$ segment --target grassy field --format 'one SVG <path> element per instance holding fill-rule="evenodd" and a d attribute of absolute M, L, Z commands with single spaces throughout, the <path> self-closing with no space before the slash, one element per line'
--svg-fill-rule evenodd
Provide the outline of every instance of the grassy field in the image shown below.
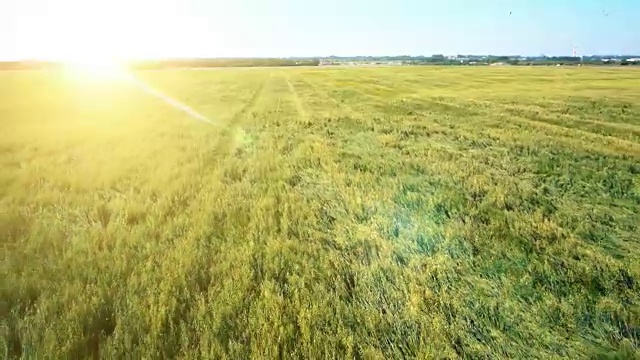
<path fill-rule="evenodd" d="M 197 121 L 121 79 L 76 78 L 64 72 L 0 72 L 0 356 L 31 358 L 338 358 L 568 358 L 603 357 L 634 358 L 640 354 L 640 70 L 605 68 L 397 68 L 171 70 L 140 72 L 138 78 L 209 117 L 214 124 Z"/>

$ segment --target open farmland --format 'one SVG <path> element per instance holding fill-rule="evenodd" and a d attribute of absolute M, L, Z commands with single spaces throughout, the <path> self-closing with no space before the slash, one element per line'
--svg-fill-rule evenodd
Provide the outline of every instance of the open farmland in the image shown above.
<path fill-rule="evenodd" d="M 0 72 L 0 354 L 29 358 L 222 358 L 459 358 L 575 358 L 617 354 L 621 358 L 638 356 L 640 344 L 640 71 L 631 69 L 575 68 L 395 68 L 167 70 L 136 73 L 148 84 L 205 115 L 212 123 L 200 122 L 122 79 L 75 78 L 64 72 Z"/>

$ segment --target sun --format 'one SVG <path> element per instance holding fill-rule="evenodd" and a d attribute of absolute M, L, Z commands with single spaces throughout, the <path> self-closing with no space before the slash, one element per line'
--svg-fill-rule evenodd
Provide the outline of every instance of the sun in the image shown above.
<path fill-rule="evenodd" d="M 26 17 L 20 23 L 21 41 L 19 45 L 27 58 L 63 63 L 70 68 L 81 69 L 86 72 L 103 73 L 112 73 L 114 69 L 121 69 L 123 63 L 170 58 L 197 57 L 205 57 L 211 54 L 227 56 L 234 48 L 236 42 L 233 35 L 228 34 L 225 30 L 233 25 L 232 21 L 219 14 L 214 20 L 200 16 L 178 0 L 112 0 L 106 1 L 84 0 L 51 0 L 45 17 Z"/>
<path fill-rule="evenodd" d="M 65 63 L 72 66 L 88 68 L 103 69 L 107 69 L 119 66 L 122 61 L 112 56 L 101 55 L 81 54 L 77 54 L 68 56 L 62 61 Z"/>
<path fill-rule="evenodd" d="M 82 30 L 74 32 L 70 31 L 57 39 L 57 46 L 52 51 L 59 62 L 69 69 L 96 77 L 110 77 L 117 76 L 123 70 L 125 62 L 133 44 L 127 42 L 125 37 L 100 22 L 96 21 L 95 25 L 91 26 L 85 23 L 80 26 L 76 25 L 73 28 Z"/>
<path fill-rule="evenodd" d="M 64 68 L 70 70 L 75 74 L 96 79 L 113 78 L 122 77 L 131 47 L 124 37 L 118 35 L 117 31 L 111 31 L 107 26 L 95 26 L 93 27 L 88 25 L 83 28 L 84 31 L 78 32 L 66 37 L 61 37 L 58 42 L 56 48 L 52 51 L 56 60 L 63 64 Z"/>
<path fill-rule="evenodd" d="M 125 62 L 117 58 L 102 56 L 70 56 L 60 60 L 66 70 L 75 75 L 83 78 L 104 79 L 120 79 L 126 77 L 126 69 Z"/>
<path fill-rule="evenodd" d="M 114 57 L 104 56 L 88 56 L 83 54 L 79 56 L 69 56 L 65 59 L 62 59 L 62 61 L 66 66 L 81 69 L 97 71 L 108 71 L 117 69 L 122 67 L 123 61 L 118 59 Z"/>
<path fill-rule="evenodd" d="M 75 38 L 73 42 L 70 41 L 57 48 L 59 52 L 56 60 L 61 64 L 68 75 L 76 81 L 101 82 L 105 82 L 120 81 L 126 79 L 129 75 L 127 64 L 127 59 L 122 52 L 118 52 L 118 47 L 112 45 L 112 41 L 98 41 L 96 36 L 89 36 L 84 38 L 80 37 Z"/>
<path fill-rule="evenodd" d="M 107 75 L 119 72 L 127 60 L 138 55 L 145 46 L 140 37 L 142 27 L 140 14 L 136 12 L 130 12 L 122 0 L 115 0 L 108 2 L 100 2 L 76 0 L 57 0 L 45 22 L 34 24 L 29 29 L 33 36 L 33 47 L 38 49 L 38 57 L 64 64 L 65 68 L 98 75 Z"/>

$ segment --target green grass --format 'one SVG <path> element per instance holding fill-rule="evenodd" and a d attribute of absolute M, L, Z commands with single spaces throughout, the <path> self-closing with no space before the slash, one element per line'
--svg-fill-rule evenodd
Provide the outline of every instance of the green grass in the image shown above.
<path fill-rule="evenodd" d="M 575 68 L 414 68 L 386 68 L 173 70 L 138 73 L 139 78 L 213 119 L 214 124 L 199 122 L 123 81 L 76 80 L 61 72 L 0 72 L 0 321 L 0 353 L 12 358 L 290 358 L 529 358 L 639 357 L 640 339 L 640 71 L 631 69 Z"/>

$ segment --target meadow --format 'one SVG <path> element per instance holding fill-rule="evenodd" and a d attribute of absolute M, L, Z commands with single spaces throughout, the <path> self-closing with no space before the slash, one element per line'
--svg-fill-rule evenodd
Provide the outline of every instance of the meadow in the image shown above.
<path fill-rule="evenodd" d="M 257 358 L 375 359 L 410 358 L 635 358 L 640 354 L 640 70 L 617 68 L 392 67 L 388 68 L 280 68 L 137 71 L 137 78 L 205 115 L 212 123 L 199 121 L 119 78 L 79 77 L 64 71 L 0 71 L 0 354 L 10 358 Z"/>

